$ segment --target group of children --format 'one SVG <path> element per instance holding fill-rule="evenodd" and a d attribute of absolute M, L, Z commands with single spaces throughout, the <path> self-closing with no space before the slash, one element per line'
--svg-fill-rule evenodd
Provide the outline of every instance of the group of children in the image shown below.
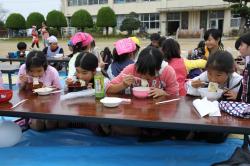
<path fill-rule="evenodd" d="M 242 56 L 246 56 L 246 68 L 244 72 L 243 77 L 235 72 L 235 64 L 233 56 L 228 52 L 223 50 L 223 46 L 221 42 L 221 33 L 215 29 L 211 29 L 205 32 L 204 38 L 205 46 L 203 50 L 195 51 L 191 51 L 191 53 L 198 53 L 202 52 L 202 54 L 190 55 L 188 59 L 180 57 L 181 49 L 179 43 L 175 40 L 171 38 L 160 38 L 157 34 L 153 34 L 151 38 L 152 42 L 149 46 L 143 49 L 139 53 L 140 47 L 140 41 L 135 37 L 121 39 L 114 43 L 113 57 L 108 49 L 104 50 L 105 52 L 106 59 L 97 52 L 95 50 L 93 46 L 94 39 L 90 34 L 82 32 L 78 32 L 71 38 L 69 42 L 73 52 L 69 64 L 69 73 L 66 81 L 66 85 L 72 83 L 74 77 L 84 81 L 89 88 L 94 88 L 94 76 L 98 66 L 103 69 L 103 73 L 106 77 L 105 82 L 105 89 L 106 93 L 131 93 L 131 87 L 142 86 L 142 80 L 146 80 L 147 84 L 150 88 L 149 96 L 154 98 L 169 95 L 178 95 L 185 96 L 186 94 L 195 95 L 199 95 L 197 89 L 205 86 L 204 82 L 214 82 L 218 84 L 221 89 L 231 89 L 224 94 L 224 99 L 242 101 L 249 103 L 250 101 L 249 95 L 250 91 L 248 87 L 249 82 L 250 58 L 247 57 L 250 55 L 250 34 L 245 34 L 237 40 L 235 46 Z M 43 86 L 53 86 L 58 89 L 62 89 L 59 79 L 59 75 L 56 69 L 48 64 L 46 55 L 53 48 L 53 44 L 43 51 L 31 51 L 28 55 L 25 63 L 20 67 L 17 84 L 22 89 L 31 89 L 34 78 L 38 78 L 38 82 Z M 195 69 L 201 69 L 204 71 L 198 76 L 188 80 L 188 73 Z M 37 121 L 33 121 L 32 128 L 41 130 Z M 50 37 L 53 43 L 58 43 L 54 37 Z M 42 124 L 42 129 L 46 128 L 46 124 Z M 106 60 L 107 59 L 111 65 L 107 65 Z M 243 83 L 239 84 L 243 79 Z M 56 48 L 60 50 L 58 46 Z"/>

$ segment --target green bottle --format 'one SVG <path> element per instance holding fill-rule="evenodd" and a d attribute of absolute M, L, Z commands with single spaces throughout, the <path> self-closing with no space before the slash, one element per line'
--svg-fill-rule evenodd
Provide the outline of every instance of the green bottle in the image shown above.
<path fill-rule="evenodd" d="M 101 71 L 101 68 L 99 67 L 96 69 L 96 73 L 94 77 L 95 94 L 96 99 L 101 99 L 105 97 L 104 82 L 104 76 Z"/>

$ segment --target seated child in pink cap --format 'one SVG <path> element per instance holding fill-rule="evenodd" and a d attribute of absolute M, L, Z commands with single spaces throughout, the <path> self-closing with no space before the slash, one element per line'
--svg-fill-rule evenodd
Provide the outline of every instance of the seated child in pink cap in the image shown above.
<path fill-rule="evenodd" d="M 118 40 L 115 44 L 114 43 L 115 47 L 113 51 L 113 61 L 110 65 L 107 71 L 109 78 L 112 79 L 120 74 L 120 73 L 124 68 L 130 64 L 133 64 L 134 62 L 135 55 L 137 51 L 135 42 L 130 38 L 126 38 L 124 39 Z"/>
<path fill-rule="evenodd" d="M 93 41 L 93 37 L 90 34 L 81 32 L 77 32 L 70 40 L 72 44 L 73 51 L 73 55 L 70 60 L 68 65 L 69 67 L 68 74 L 68 78 L 70 78 L 74 76 L 76 72 L 75 66 L 75 62 L 77 57 L 80 53 L 81 52 L 90 52 L 91 46 L 91 42 Z M 66 84 L 68 80 L 67 78 L 66 82 Z"/>

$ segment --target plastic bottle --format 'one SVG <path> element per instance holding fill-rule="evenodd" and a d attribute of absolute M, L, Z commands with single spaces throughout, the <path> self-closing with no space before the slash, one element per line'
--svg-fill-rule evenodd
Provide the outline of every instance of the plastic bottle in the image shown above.
<path fill-rule="evenodd" d="M 94 77 L 95 95 L 96 99 L 101 99 L 105 97 L 104 82 L 104 76 L 101 71 L 101 69 L 99 66 L 96 70 L 96 73 Z"/>

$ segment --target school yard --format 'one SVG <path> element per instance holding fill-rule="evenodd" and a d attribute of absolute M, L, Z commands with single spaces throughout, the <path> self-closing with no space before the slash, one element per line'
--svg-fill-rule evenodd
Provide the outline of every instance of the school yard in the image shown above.
<path fill-rule="evenodd" d="M 5 56 L 9 53 L 7 52 L 15 51 L 17 50 L 16 45 L 19 41 L 25 41 L 28 46 L 28 51 L 31 45 L 31 39 L 27 38 L 24 39 L 0 39 L 0 56 Z M 182 52 L 182 56 L 185 57 L 187 55 L 187 51 L 196 47 L 200 39 L 178 39 L 179 44 L 180 42 Z M 119 40 L 116 38 L 97 38 L 96 41 L 96 46 L 101 50 L 103 50 L 105 46 L 106 47 L 113 49 L 114 46 L 113 45 L 116 40 Z M 233 39 L 223 38 L 222 41 L 226 50 L 230 51 L 234 56 L 237 56 L 237 50 L 235 50 L 234 45 L 235 39 Z M 59 46 L 63 47 L 65 54 L 65 55 L 70 54 L 70 53 L 67 46 L 67 39 L 59 39 Z M 141 48 L 143 48 L 147 46 L 150 42 L 150 40 L 148 39 L 140 39 L 141 43 Z M 43 47 L 43 46 L 40 39 L 40 48 L 42 51 Z"/>

